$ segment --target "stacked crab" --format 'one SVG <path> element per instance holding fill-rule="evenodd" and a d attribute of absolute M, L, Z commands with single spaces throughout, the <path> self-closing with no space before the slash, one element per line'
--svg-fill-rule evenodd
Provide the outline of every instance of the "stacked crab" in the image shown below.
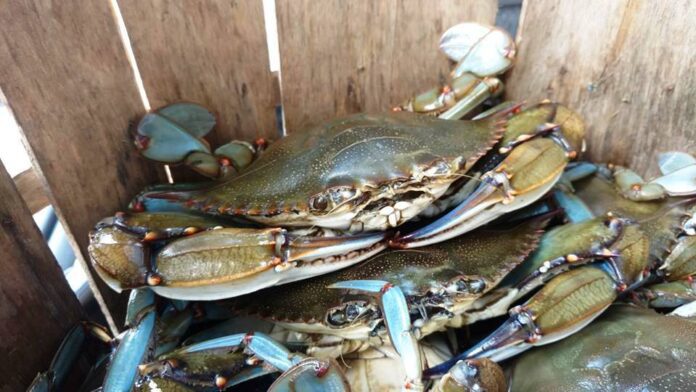
<path fill-rule="evenodd" d="M 89 252 L 96 271 L 114 290 L 132 289 L 125 331 L 115 342 L 110 361 L 99 361 L 106 373 L 99 381 L 105 391 L 152 390 L 220 390 L 236 386 L 250 388 L 251 379 L 275 379 L 269 390 L 505 390 L 508 380 L 495 362 L 504 361 L 514 390 L 538 390 L 550 384 L 601 385 L 608 387 L 696 384 L 696 376 L 687 364 L 696 358 L 695 310 L 696 238 L 696 159 L 684 153 L 663 153 L 659 163 L 663 176 L 648 182 L 623 167 L 573 161 L 583 152 L 584 124 L 576 113 L 551 101 L 526 107 L 512 103 L 492 104 L 503 87 L 497 76 L 511 67 L 516 49 L 511 38 L 499 29 L 466 22 L 451 29 L 442 37 L 441 49 L 457 63 L 449 84 L 418 95 L 386 114 L 349 116 L 285 138 L 272 144 L 232 142 L 213 151 L 202 138 L 216 123 L 212 114 L 200 106 L 180 102 L 147 114 L 139 123 L 136 144 L 145 157 L 168 164 L 183 163 L 213 179 L 209 182 L 152 186 L 138 195 L 126 211 L 100 222 L 91 236 Z M 644 366 L 626 366 L 623 355 L 646 348 L 682 373 L 648 374 Z M 491 334 L 460 352 L 461 330 L 467 328 L 475 336 L 485 331 Z M 617 301 L 677 310 L 670 316 L 635 307 L 611 305 Z M 616 352 L 608 353 L 594 340 L 600 337 L 617 340 Z M 80 345 L 85 334 L 71 334 L 63 347 Z M 37 382 L 57 382 L 54 369 L 37 378 Z M 659 344 L 643 337 L 660 329 Z M 570 355 L 563 369 L 548 371 Z M 565 338 L 561 343 L 521 353 Z"/>

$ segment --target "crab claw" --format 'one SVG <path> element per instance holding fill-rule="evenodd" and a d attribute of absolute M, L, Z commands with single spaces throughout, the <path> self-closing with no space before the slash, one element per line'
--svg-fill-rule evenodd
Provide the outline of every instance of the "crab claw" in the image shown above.
<path fill-rule="evenodd" d="M 118 345 L 112 356 L 111 362 L 104 379 L 103 391 L 130 391 L 138 374 L 138 365 L 147 359 L 149 348 L 155 332 L 156 313 L 154 307 L 154 297 L 149 293 L 149 289 L 133 290 L 129 303 L 129 314 L 137 315 L 130 323 L 130 328 L 121 335 Z"/>
<path fill-rule="evenodd" d="M 409 389 L 419 388 L 421 384 L 421 376 L 422 368 L 420 352 L 417 341 L 413 334 L 408 306 L 403 292 L 398 286 L 394 286 L 389 282 L 377 280 L 355 280 L 339 282 L 332 284 L 327 288 L 362 291 L 377 294 L 384 321 L 393 346 L 399 354 L 406 371 L 407 381 L 404 388 Z"/>
<path fill-rule="evenodd" d="M 696 301 L 696 284 L 688 280 L 681 280 L 683 281 L 668 282 L 655 284 L 647 287 L 638 292 L 637 297 L 641 299 L 645 298 L 645 303 L 654 308 L 676 308 L 687 304 Z"/>
<path fill-rule="evenodd" d="M 266 334 L 259 332 L 254 332 L 250 333 L 242 333 L 225 336 L 218 338 L 212 339 L 185 347 L 180 350 L 181 353 L 194 353 L 204 351 L 242 346 L 246 347 L 256 355 L 275 368 L 282 372 L 288 370 L 302 359 L 302 357 L 289 352 L 287 348 Z"/>
<path fill-rule="evenodd" d="M 688 196 L 696 194 L 696 159 L 690 155 L 683 153 L 672 152 L 663 154 L 659 157 L 659 163 L 663 176 L 654 179 L 648 182 L 644 181 L 643 178 L 631 170 L 618 166 L 614 170 L 614 178 L 618 188 L 624 197 L 637 201 L 662 199 L 667 196 Z"/>
<path fill-rule="evenodd" d="M 638 201 L 643 201 L 660 199 L 666 197 L 667 193 L 664 187 L 657 183 L 647 183 L 636 173 L 631 170 L 621 167 L 617 167 L 614 172 L 614 178 L 617 187 L 623 196 L 631 200 Z"/>
<path fill-rule="evenodd" d="M 496 362 L 504 360 L 536 346 L 552 343 L 580 330 L 602 313 L 617 298 L 617 288 L 613 279 L 601 269 L 589 265 L 572 270 L 556 277 L 524 304 L 510 310 L 510 318 L 488 337 L 467 351 L 443 363 L 425 371 L 425 375 L 432 376 L 446 372 L 460 360 L 475 358 L 488 358 Z"/>
<path fill-rule="evenodd" d="M 524 207 L 535 201 L 548 191 L 560 177 L 567 162 L 565 151 L 549 138 L 536 138 L 514 148 L 497 168 L 483 175 L 481 182 L 465 200 L 451 211 L 430 224 L 407 235 L 393 239 L 390 244 L 398 248 L 411 248 L 429 245 L 456 237 L 491 221 L 504 214 Z"/>
<path fill-rule="evenodd" d="M 456 25 L 448 29 L 440 39 L 440 49 L 452 60 L 458 62 L 453 74 L 457 76 L 465 72 L 470 72 L 483 77 L 502 73 L 512 65 L 516 50 L 514 40 L 506 31 L 495 27 L 470 22 Z"/>
<path fill-rule="evenodd" d="M 135 143 L 141 154 L 147 158 L 156 161 L 164 163 L 178 163 L 183 161 L 190 153 L 197 152 L 210 154 L 210 150 L 207 144 L 203 140 L 189 132 L 178 123 L 156 112 L 145 114 L 138 125 Z"/>
<path fill-rule="evenodd" d="M 209 340 L 185 347 L 172 354 L 173 360 L 169 358 L 150 364 L 145 365 L 141 369 L 145 374 L 161 371 L 162 367 L 159 363 L 163 362 L 170 366 L 186 361 L 177 361 L 178 356 L 184 358 L 193 354 L 210 352 L 210 355 L 225 355 L 227 350 L 242 347 L 246 348 L 272 368 L 284 373 L 270 387 L 269 391 L 301 390 L 305 391 L 317 391 L 328 390 L 340 392 L 350 389 L 340 368 L 333 360 L 327 360 L 312 358 L 308 358 L 301 354 L 292 353 L 284 346 L 269 336 L 259 332 L 242 334 L 235 334 Z M 210 383 L 214 383 L 221 389 L 226 388 L 239 383 L 269 373 L 267 367 L 246 369 L 231 377 L 222 376 L 220 370 Z M 225 364 L 225 368 L 231 368 L 233 364 L 217 360 L 217 364 Z M 223 353 L 219 349 L 226 349 Z"/>
<path fill-rule="evenodd" d="M 152 263 L 148 254 L 150 249 L 135 236 L 116 227 L 102 227 L 92 233 L 89 251 L 91 259 L 101 277 L 116 291 L 148 285 L 158 294 L 169 298 L 187 300 L 210 300 L 234 297 L 268 287 L 327 273 L 349 266 L 365 259 L 382 250 L 385 246 L 382 242 L 386 236 L 386 232 L 368 233 L 351 236 L 321 237 L 305 237 L 292 235 L 279 228 L 257 229 L 223 228 L 201 232 L 172 241 L 161 249 Z"/>
<path fill-rule="evenodd" d="M 667 277 L 668 280 L 672 281 L 689 279 L 696 275 L 696 236 L 683 236 L 666 259 L 660 269 Z"/>

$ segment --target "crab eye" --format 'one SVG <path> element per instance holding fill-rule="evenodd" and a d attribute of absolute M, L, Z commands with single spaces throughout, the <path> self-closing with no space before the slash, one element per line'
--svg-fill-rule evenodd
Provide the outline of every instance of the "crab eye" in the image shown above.
<path fill-rule="evenodd" d="M 346 324 L 351 323 L 362 316 L 367 310 L 364 303 L 348 303 L 348 304 L 338 307 L 329 310 L 327 316 L 327 320 L 330 325 L 337 326 L 341 326 Z"/>
<path fill-rule="evenodd" d="M 323 211 L 327 209 L 328 207 L 328 200 L 326 196 L 322 195 L 318 195 L 313 197 L 312 197 L 309 204 L 311 209 L 319 211 Z"/>
<path fill-rule="evenodd" d="M 356 190 L 351 188 L 336 188 L 331 193 L 331 197 L 335 204 L 340 204 L 351 199 L 357 194 Z"/>

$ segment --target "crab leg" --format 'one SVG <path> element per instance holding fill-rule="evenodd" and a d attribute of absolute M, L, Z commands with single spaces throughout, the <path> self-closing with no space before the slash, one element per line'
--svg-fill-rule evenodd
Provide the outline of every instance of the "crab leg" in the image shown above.
<path fill-rule="evenodd" d="M 375 280 L 338 281 L 327 288 L 355 290 L 377 294 L 386 327 L 393 345 L 400 356 L 406 371 L 407 380 L 404 389 L 421 388 L 421 376 L 422 368 L 420 352 L 416 339 L 413 334 L 408 306 L 404 294 L 400 288 L 385 281 Z"/>
<path fill-rule="evenodd" d="M 243 334 L 235 334 L 214 339 L 192 345 L 178 350 L 172 358 L 189 354 L 210 352 L 212 356 L 221 349 L 226 350 L 237 347 L 245 347 L 255 355 L 273 368 L 284 373 L 274 382 L 269 390 L 274 391 L 297 390 L 324 390 L 343 391 L 349 389 L 342 373 L 336 362 L 303 357 L 303 355 L 292 353 L 279 343 L 266 334 L 258 332 Z M 220 374 L 214 375 L 212 382 L 222 389 L 268 373 L 269 369 L 243 371 L 230 378 Z M 157 363 L 145 365 L 142 369 L 143 372 L 151 372 L 162 367 Z M 172 359 L 164 359 L 168 366 L 172 366 Z"/>
<path fill-rule="evenodd" d="M 79 323 L 70 330 L 61 343 L 49 366 L 48 371 L 39 372 L 26 391 L 30 392 L 53 391 L 62 390 L 63 384 L 79 357 L 81 351 L 86 340 L 86 329 L 94 330 L 93 336 L 104 332 L 98 329 L 99 327 L 91 325 L 88 323 Z"/>
<path fill-rule="evenodd" d="M 623 233 L 625 224 L 624 220 L 611 216 L 607 216 L 584 221 L 577 223 L 571 223 L 552 229 L 543 236 L 540 244 L 535 253 L 514 270 L 503 282 L 502 286 L 513 286 L 519 289 L 518 298 L 524 295 L 544 282 L 570 268 L 582 265 L 599 259 L 603 260 L 618 256 L 617 252 L 612 247 Z"/>
<path fill-rule="evenodd" d="M 489 98 L 500 93 L 503 88 L 502 82 L 498 79 L 493 77 L 488 77 L 481 79 L 467 73 L 453 79 L 451 85 L 447 85 L 439 89 L 435 88 L 419 95 L 411 99 L 402 105 L 394 108 L 394 111 L 410 111 L 419 113 L 436 114 L 443 119 L 461 119 Z"/>
<path fill-rule="evenodd" d="M 650 307 L 657 308 L 676 308 L 687 304 L 696 301 L 696 285 L 692 281 L 687 280 L 662 283 L 656 284 L 649 286 L 637 293 L 637 297 L 644 300 Z"/>
<path fill-rule="evenodd" d="M 132 291 L 129 301 L 129 316 L 126 323 L 131 327 L 119 337 L 119 342 L 107 371 L 102 391 L 109 392 L 131 391 L 138 373 L 138 366 L 146 357 L 148 348 L 153 338 L 155 326 L 154 296 L 150 290 L 146 288 Z"/>

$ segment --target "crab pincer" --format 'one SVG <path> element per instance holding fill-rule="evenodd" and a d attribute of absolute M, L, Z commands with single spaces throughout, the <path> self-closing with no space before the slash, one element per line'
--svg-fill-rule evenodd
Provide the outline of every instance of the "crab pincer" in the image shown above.
<path fill-rule="evenodd" d="M 237 228 L 205 227 L 201 232 L 198 228 L 174 229 L 147 229 L 137 230 L 117 224 L 102 224 L 91 234 L 89 250 L 91 258 L 97 272 L 115 290 L 147 286 L 160 295 L 171 298 L 189 300 L 208 300 L 234 297 L 268 287 L 303 279 L 350 266 L 384 249 L 383 239 L 387 236 L 386 232 L 365 233 L 348 236 L 308 236 L 292 234 L 281 228 Z M 155 251 L 145 239 L 165 238 L 170 233 L 183 233 L 184 236 L 168 242 Z"/>
<path fill-rule="evenodd" d="M 537 200 L 551 189 L 560 178 L 569 160 L 575 158 L 580 147 L 584 133 L 584 125 L 577 115 L 565 107 L 546 102 L 521 112 L 517 106 L 506 110 L 513 116 L 504 120 L 506 129 L 504 135 L 495 148 L 488 152 L 487 157 L 481 160 L 482 164 L 472 169 L 469 173 L 479 173 L 471 181 L 479 182 L 464 195 L 458 205 L 448 212 L 428 225 L 390 241 L 391 246 L 398 248 L 410 248 L 428 245 L 455 237 L 489 222 L 504 214 L 524 207 Z M 492 118 L 499 118 L 502 114 L 492 115 Z"/>

